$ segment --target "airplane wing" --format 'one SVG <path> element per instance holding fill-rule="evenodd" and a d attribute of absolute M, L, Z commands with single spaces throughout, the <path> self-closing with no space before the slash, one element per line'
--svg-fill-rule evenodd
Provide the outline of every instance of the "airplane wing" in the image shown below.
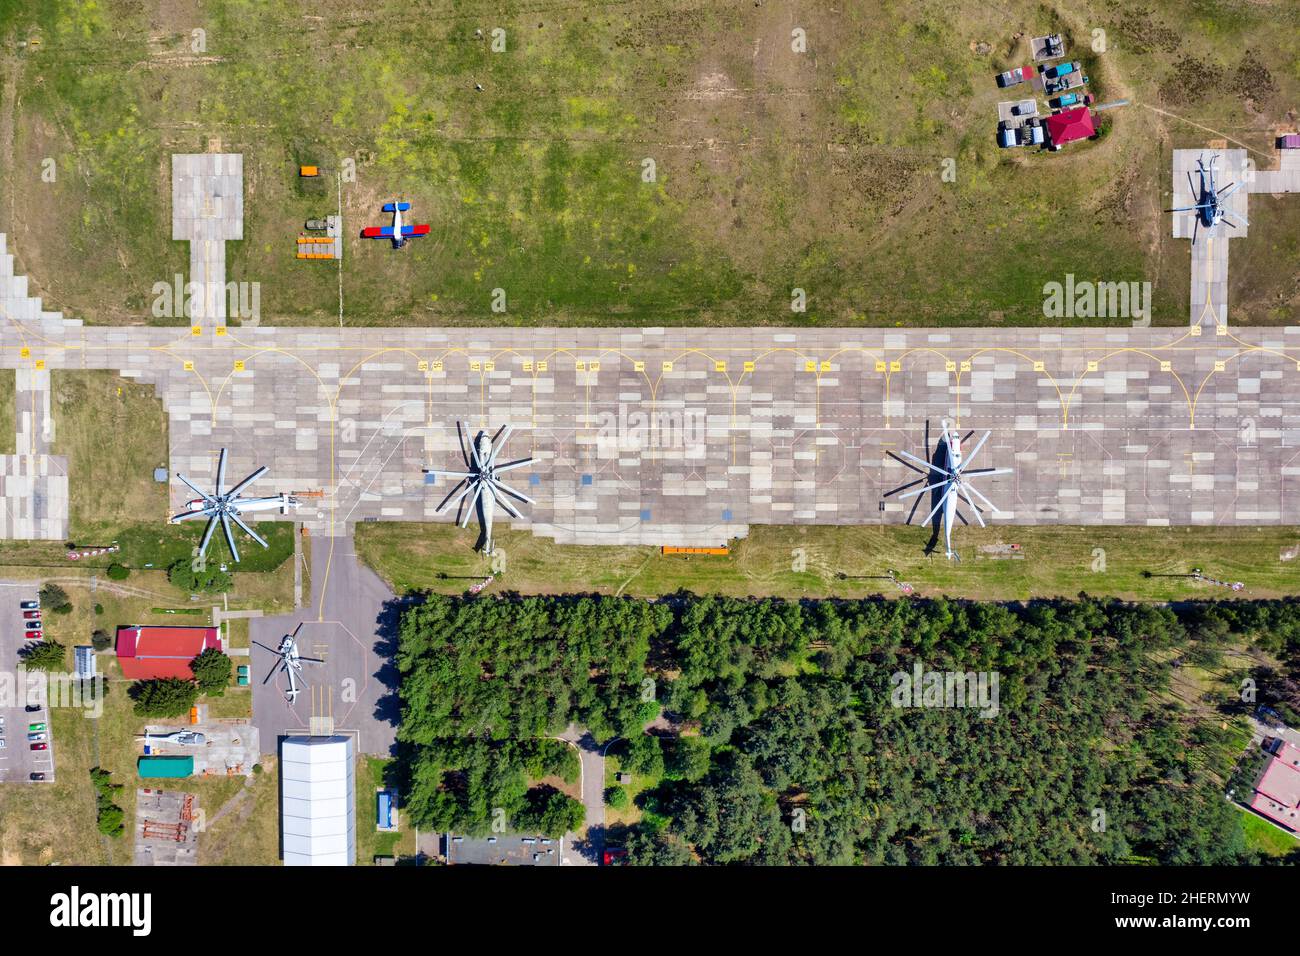
<path fill-rule="evenodd" d="M 411 208 L 411 204 L 408 202 L 391 203 L 383 204 L 382 211 L 391 213 L 395 211 L 406 211 Z"/>
<path fill-rule="evenodd" d="M 415 237 L 427 235 L 430 230 L 430 226 L 426 224 L 420 225 L 409 225 L 403 226 L 401 233 L 403 237 Z M 391 227 L 388 232 L 391 234 Z"/>
<path fill-rule="evenodd" d="M 362 238 L 393 238 L 393 229 L 390 225 L 384 227 L 368 227 L 362 230 Z"/>

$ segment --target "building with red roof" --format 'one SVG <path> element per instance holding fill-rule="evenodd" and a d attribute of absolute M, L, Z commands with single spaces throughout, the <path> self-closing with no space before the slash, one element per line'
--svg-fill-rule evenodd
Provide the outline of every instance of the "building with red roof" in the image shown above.
<path fill-rule="evenodd" d="M 1095 120 L 1091 110 L 1086 105 L 1075 108 L 1059 111 L 1048 116 L 1046 120 L 1047 135 L 1050 148 L 1057 149 L 1069 142 L 1092 137 L 1096 132 Z"/>
<path fill-rule="evenodd" d="M 210 648 L 223 650 L 218 628 L 211 627 L 130 626 L 118 628 L 116 639 L 116 654 L 124 676 L 132 680 L 144 680 L 170 677 L 188 679 L 194 677 L 189 663 L 202 652 Z"/>
<path fill-rule="evenodd" d="M 1255 811 L 1290 830 L 1300 832 L 1300 748 L 1278 738 L 1265 746 L 1273 755 L 1265 767 L 1255 787 L 1255 794 L 1250 804 Z"/>

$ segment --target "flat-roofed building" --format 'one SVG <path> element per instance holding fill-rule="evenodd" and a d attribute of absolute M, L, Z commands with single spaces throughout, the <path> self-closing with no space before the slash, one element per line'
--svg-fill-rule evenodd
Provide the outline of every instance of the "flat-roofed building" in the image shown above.
<path fill-rule="evenodd" d="M 287 866 L 354 866 L 356 857 L 355 761 L 354 742 L 351 736 L 287 736 L 280 741 L 281 816 L 281 847 L 283 863 Z"/>
<path fill-rule="evenodd" d="M 1300 832 L 1300 749 L 1278 737 L 1265 745 L 1273 756 L 1265 766 L 1255 786 L 1255 793 L 1250 805 L 1255 811 L 1292 831 Z"/>

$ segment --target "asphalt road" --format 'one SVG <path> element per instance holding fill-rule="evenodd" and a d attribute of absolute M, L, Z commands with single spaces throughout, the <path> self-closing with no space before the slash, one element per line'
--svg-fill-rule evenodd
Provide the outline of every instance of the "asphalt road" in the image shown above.
<path fill-rule="evenodd" d="M 253 692 L 253 713 L 264 751 L 275 753 L 279 736 L 310 731 L 313 718 L 332 718 L 335 733 L 356 732 L 359 752 L 388 757 L 394 748 L 398 714 L 396 669 L 392 662 L 400 604 L 381 579 L 356 559 L 351 538 L 313 537 L 310 544 L 312 599 L 294 614 L 251 619 Z M 268 670 L 279 667 L 279 658 L 261 646 L 277 649 L 284 635 L 297 631 L 299 655 L 323 659 L 323 664 L 304 663 L 301 692 L 292 706 L 285 698 L 287 683 L 282 671 L 264 683 Z"/>

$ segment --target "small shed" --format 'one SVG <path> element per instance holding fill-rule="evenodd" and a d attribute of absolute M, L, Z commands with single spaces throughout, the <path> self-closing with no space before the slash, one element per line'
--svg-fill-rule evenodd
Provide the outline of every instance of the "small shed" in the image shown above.
<path fill-rule="evenodd" d="M 139 757 L 137 769 L 139 777 L 148 779 L 167 778 L 179 778 L 192 776 L 194 771 L 194 756 L 164 755 L 152 755 Z"/>
<path fill-rule="evenodd" d="M 76 645 L 74 649 L 74 659 L 75 675 L 77 679 L 82 680 L 93 679 L 97 674 L 97 667 L 94 649 L 92 645 Z"/>

